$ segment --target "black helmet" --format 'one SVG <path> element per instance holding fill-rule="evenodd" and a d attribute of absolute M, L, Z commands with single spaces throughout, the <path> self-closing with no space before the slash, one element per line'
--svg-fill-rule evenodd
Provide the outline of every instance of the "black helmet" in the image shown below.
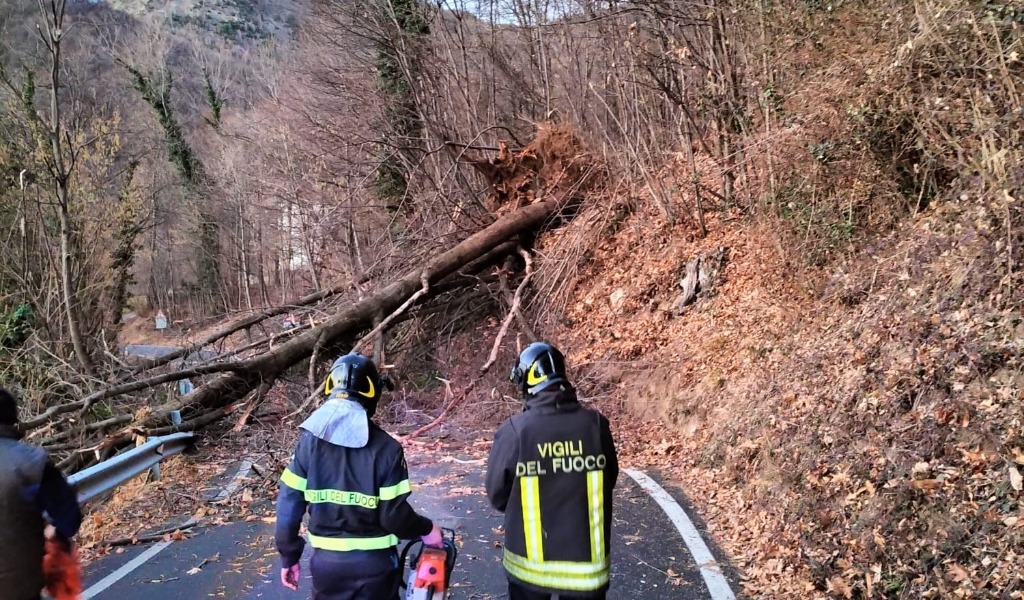
<path fill-rule="evenodd" d="M 568 384 L 564 357 L 560 351 L 550 344 L 543 342 L 534 342 L 524 349 L 520 355 L 517 364 L 512 371 L 510 379 L 520 390 L 525 395 L 533 395 L 555 384 Z"/>
<path fill-rule="evenodd" d="M 387 387 L 390 391 L 395 386 L 387 375 L 380 375 L 372 360 L 356 351 L 338 358 L 334 363 L 325 381 L 324 393 L 329 396 L 339 391 L 343 391 L 349 398 L 358 402 L 366 409 L 368 415 L 372 417 L 377 407 L 381 394 L 381 387 Z"/>

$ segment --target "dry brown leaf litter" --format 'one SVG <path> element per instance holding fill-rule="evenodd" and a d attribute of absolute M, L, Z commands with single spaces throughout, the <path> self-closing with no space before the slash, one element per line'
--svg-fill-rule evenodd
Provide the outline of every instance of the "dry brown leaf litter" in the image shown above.
<path fill-rule="evenodd" d="M 745 592 L 756 598 L 1020 597 L 1024 552 L 1019 472 L 1024 452 L 1020 395 L 1024 322 L 1005 294 L 1015 294 L 992 279 L 992 221 L 1003 208 L 995 202 L 944 206 L 905 226 L 835 274 L 803 271 L 797 278 L 771 233 L 713 219 L 708 240 L 680 243 L 675 231 L 635 219 L 601 245 L 580 281 L 559 341 L 571 351 L 570 361 L 597 375 L 599 395 L 612 406 L 672 423 L 661 430 L 624 423 L 617 429 L 620 440 L 638 436 L 636 453 L 678 477 L 743 573 Z M 696 253 L 721 245 L 731 249 L 724 279 L 715 296 L 678 320 L 662 308 L 674 295 L 679 266 Z"/>

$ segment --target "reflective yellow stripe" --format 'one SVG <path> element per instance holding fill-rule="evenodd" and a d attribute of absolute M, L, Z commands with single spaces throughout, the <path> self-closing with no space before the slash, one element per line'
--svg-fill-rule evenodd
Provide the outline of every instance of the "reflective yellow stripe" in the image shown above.
<path fill-rule="evenodd" d="M 595 563 L 571 561 L 552 561 L 536 562 L 505 549 L 504 554 L 505 561 L 527 570 L 550 575 L 563 575 L 569 577 L 588 577 L 598 575 L 610 567 L 608 559 Z"/>
<path fill-rule="evenodd" d="M 604 494 L 603 471 L 589 471 L 587 475 L 588 501 L 588 511 L 589 519 L 592 563 L 600 563 L 605 557 L 604 522 Z"/>
<path fill-rule="evenodd" d="M 391 548 L 397 545 L 399 541 L 397 537 L 393 535 L 367 538 L 334 538 L 318 536 L 311 533 L 309 535 L 309 542 L 314 548 L 335 551 L 353 551 L 386 549 Z"/>
<path fill-rule="evenodd" d="M 539 480 L 537 476 L 524 476 L 519 479 L 521 494 L 522 509 L 527 555 L 531 561 L 544 562 L 543 543 L 543 528 L 541 518 L 541 512 L 539 492 Z"/>
<path fill-rule="evenodd" d="M 381 501 L 393 500 L 403 494 L 408 494 L 412 492 L 410 481 L 406 479 L 394 485 L 381 488 L 379 495 Z"/>
<path fill-rule="evenodd" d="M 286 468 L 282 474 L 281 479 L 282 483 L 291 488 L 301 492 L 305 492 L 307 487 L 307 480 L 297 475 L 288 468 Z"/>
<path fill-rule="evenodd" d="M 556 561 L 536 562 L 505 549 L 503 564 L 509 574 L 520 580 L 542 587 L 573 591 L 590 591 L 599 589 L 609 582 L 609 562 L 607 558 L 597 563 L 589 563 L 565 561 Z"/>
<path fill-rule="evenodd" d="M 357 492 L 329 489 L 322 490 L 306 490 L 305 495 L 305 500 L 310 504 L 328 503 L 347 506 L 359 506 L 370 509 L 376 509 L 379 501 L 377 497 L 367 495 Z"/>

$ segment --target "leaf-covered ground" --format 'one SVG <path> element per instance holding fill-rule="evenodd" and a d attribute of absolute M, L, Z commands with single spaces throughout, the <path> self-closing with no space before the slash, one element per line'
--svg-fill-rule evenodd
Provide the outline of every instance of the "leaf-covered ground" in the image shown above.
<path fill-rule="evenodd" d="M 662 465 L 680 479 L 744 575 L 745 591 L 754 598 L 1020 598 L 1024 587 L 1024 512 L 1020 474 L 1024 472 L 1023 323 L 1020 311 L 1022 293 L 1015 286 L 1006 224 L 1020 222 L 1020 210 L 1011 198 L 940 204 L 912 219 L 853 258 L 827 271 L 802 267 L 770 227 L 747 225 L 738 219 L 713 217 L 706 240 L 687 239 L 689 229 L 665 227 L 640 216 L 630 218 L 599 244 L 577 284 L 559 340 L 606 408 L 661 421 L 661 426 L 621 423 L 617 432 L 639 459 Z M 680 317 L 669 311 L 684 263 L 698 253 L 722 246 L 728 248 L 728 261 L 718 286 Z"/>

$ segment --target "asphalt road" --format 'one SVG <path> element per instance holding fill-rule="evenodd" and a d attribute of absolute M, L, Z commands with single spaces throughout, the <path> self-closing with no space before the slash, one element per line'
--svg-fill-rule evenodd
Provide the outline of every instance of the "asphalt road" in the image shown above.
<path fill-rule="evenodd" d="M 278 582 L 279 566 L 273 543 L 273 525 L 261 522 L 232 524 L 199 531 L 193 538 L 170 544 L 95 597 L 99 600 L 145 599 L 159 600 L 211 598 L 279 600 L 309 598 L 310 584 L 304 556 L 302 590 L 299 594 L 282 588 Z M 655 599 L 704 600 L 712 597 L 679 531 L 663 509 L 625 473 L 621 474 L 615 494 L 612 553 L 613 557 L 612 582 L 609 597 L 614 600 Z M 505 598 L 505 580 L 500 561 L 501 516 L 489 507 L 483 494 L 483 461 L 454 458 L 452 462 L 410 463 L 414 485 L 413 504 L 424 514 L 459 532 L 460 556 L 453 577 L 451 600 L 483 600 Z M 154 549 L 150 546 L 131 548 L 123 554 L 109 556 L 89 565 L 85 574 L 87 595 L 90 587 Z"/>
<path fill-rule="evenodd" d="M 179 348 L 174 346 L 151 345 L 128 344 L 121 347 L 123 353 L 127 356 L 148 359 L 157 359 L 179 350 Z M 208 349 L 204 349 L 197 352 L 193 352 L 186 357 L 186 362 L 197 362 L 216 358 L 218 352 Z"/>

